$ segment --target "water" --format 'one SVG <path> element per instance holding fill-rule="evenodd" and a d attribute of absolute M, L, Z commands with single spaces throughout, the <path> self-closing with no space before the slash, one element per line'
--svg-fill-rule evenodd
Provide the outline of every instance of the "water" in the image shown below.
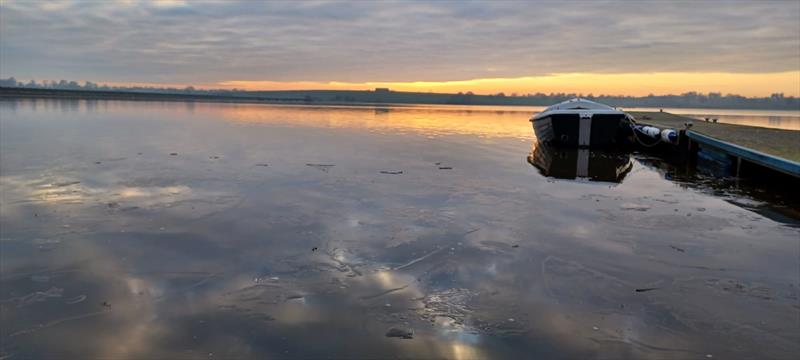
<path fill-rule="evenodd" d="M 102 101 L 0 101 L 0 309 L 2 313 L 0 358 L 322 358 L 326 357 L 477 358 L 791 358 L 800 350 L 799 259 L 800 226 L 795 199 L 745 184 L 722 181 L 683 171 L 644 154 L 561 154 L 546 166 L 538 163 L 528 116 L 518 112 L 422 107 L 319 107 Z M 577 165 L 582 155 L 588 163 L 586 171 L 559 171 Z"/>
<path fill-rule="evenodd" d="M 800 130 L 800 110 L 766 110 L 732 109 L 684 108 L 655 108 L 640 107 L 636 108 L 623 108 L 627 111 L 657 112 L 661 110 L 693 118 L 699 121 L 717 119 L 718 123 L 722 123 L 792 130 Z M 542 106 L 478 106 L 456 105 L 400 105 L 422 109 L 443 110 L 483 111 L 506 112 L 522 112 L 529 116 L 546 108 Z"/>

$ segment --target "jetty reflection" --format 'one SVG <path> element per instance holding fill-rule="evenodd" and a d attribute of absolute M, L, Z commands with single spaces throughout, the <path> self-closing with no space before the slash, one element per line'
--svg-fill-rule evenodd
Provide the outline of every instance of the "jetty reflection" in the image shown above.
<path fill-rule="evenodd" d="M 630 154 L 618 151 L 598 150 L 582 148 L 570 148 L 556 147 L 535 141 L 528 156 L 528 162 L 539 170 L 543 176 L 561 179 L 594 181 L 603 182 L 620 183 L 631 170 L 633 163 Z"/>

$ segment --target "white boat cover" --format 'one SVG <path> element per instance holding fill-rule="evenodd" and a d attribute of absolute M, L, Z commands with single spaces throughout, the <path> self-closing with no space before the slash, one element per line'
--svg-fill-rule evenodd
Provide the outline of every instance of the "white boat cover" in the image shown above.
<path fill-rule="evenodd" d="M 578 98 L 574 98 L 563 102 L 552 105 L 534 116 L 534 120 L 554 114 L 569 114 L 573 113 L 590 114 L 625 114 L 623 112 L 607 105 L 584 99 Z"/>

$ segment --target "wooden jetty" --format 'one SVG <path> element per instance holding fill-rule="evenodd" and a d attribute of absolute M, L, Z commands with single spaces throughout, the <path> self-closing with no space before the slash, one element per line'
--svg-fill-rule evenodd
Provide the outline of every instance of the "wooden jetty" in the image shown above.
<path fill-rule="evenodd" d="M 800 131 L 777 129 L 710 122 L 663 112 L 628 112 L 636 119 L 637 123 L 649 125 L 662 129 L 673 129 L 679 132 L 679 138 L 674 150 L 687 160 L 694 160 L 697 156 L 699 151 L 712 154 L 720 154 L 733 162 L 734 170 L 738 177 L 743 163 L 750 163 L 780 172 L 800 179 Z"/>

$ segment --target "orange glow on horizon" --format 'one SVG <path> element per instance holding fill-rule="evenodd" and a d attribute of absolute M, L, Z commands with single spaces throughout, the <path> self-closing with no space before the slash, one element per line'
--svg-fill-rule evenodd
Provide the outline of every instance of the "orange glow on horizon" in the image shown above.
<path fill-rule="evenodd" d="M 514 93 L 523 94 L 540 92 L 545 93 L 567 93 L 645 96 L 649 94 L 661 95 L 682 93 L 692 91 L 704 93 L 717 92 L 724 94 L 736 94 L 751 97 L 761 97 L 781 92 L 788 96 L 800 96 L 800 70 L 791 72 L 767 73 L 654 73 L 600 74 L 583 73 L 555 74 L 546 76 L 511 78 L 496 78 L 432 82 L 419 81 L 411 82 L 288 82 L 237 80 L 220 82 L 217 87 L 255 90 L 372 90 L 377 87 L 387 88 L 396 91 L 452 93 L 471 91 L 476 94 L 492 94 L 503 92 L 507 95 Z"/>
<path fill-rule="evenodd" d="M 800 97 L 800 71 L 770 73 L 687 73 L 683 72 L 607 74 L 577 73 L 515 78 L 494 78 L 448 81 L 370 82 L 266 81 L 250 80 L 234 80 L 211 83 L 182 84 L 118 82 L 100 82 L 112 86 L 143 86 L 183 88 L 187 86 L 193 86 L 198 89 L 236 89 L 253 91 L 310 90 L 373 90 L 377 88 L 388 88 L 394 91 L 451 93 L 466 92 L 470 91 L 476 94 L 495 94 L 503 91 L 506 95 L 536 93 L 562 93 L 620 95 L 636 96 L 678 94 L 693 91 L 702 93 L 719 92 L 723 94 L 735 94 L 750 97 L 766 97 L 774 93 L 782 93 L 786 96 Z"/>

